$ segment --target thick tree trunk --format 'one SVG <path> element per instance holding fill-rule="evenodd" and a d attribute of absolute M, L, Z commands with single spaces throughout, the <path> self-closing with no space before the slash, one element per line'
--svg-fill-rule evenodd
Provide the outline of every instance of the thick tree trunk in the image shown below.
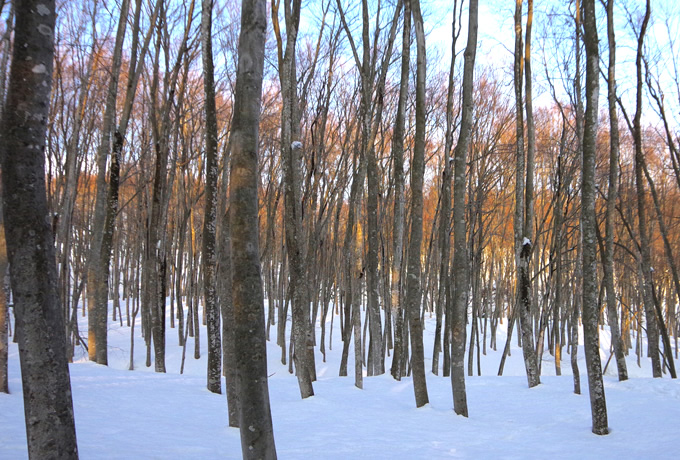
<path fill-rule="evenodd" d="M 600 357 L 598 321 L 599 316 L 597 260 L 596 215 L 595 211 L 596 191 L 595 183 L 596 143 L 598 123 L 599 73 L 599 49 L 594 0 L 584 0 L 584 39 L 586 54 L 586 103 L 583 149 L 581 195 L 582 193 L 581 217 L 583 280 L 583 315 L 584 345 L 588 378 L 592 417 L 592 430 L 594 434 L 603 435 L 608 434 L 607 412 Z"/>
<path fill-rule="evenodd" d="M 234 310 L 234 337 L 236 346 L 237 382 L 240 406 L 239 420 L 243 458 L 254 459 L 276 459 L 276 454 L 269 400 L 266 353 L 263 292 L 260 272 L 258 223 L 258 144 L 267 12 L 266 0 L 255 0 L 242 3 L 241 26 L 238 49 L 238 60 L 232 128 L 232 167 L 230 173 L 230 185 L 232 245 L 232 265 L 239 268 L 233 271 L 232 291 Z"/>
<path fill-rule="evenodd" d="M 52 231 L 47 219 L 48 211 L 46 193 L 44 151 L 52 78 L 54 47 L 53 42 L 56 14 L 54 0 L 28 1 L 15 3 L 16 21 L 15 42 L 23 45 L 14 47 L 6 105 L 0 132 L 0 157 L 2 176 L 4 220 L 14 299 L 21 366 L 28 450 L 29 458 L 49 458 L 74 459 L 78 457 L 63 318 L 58 295 L 54 245 Z"/>

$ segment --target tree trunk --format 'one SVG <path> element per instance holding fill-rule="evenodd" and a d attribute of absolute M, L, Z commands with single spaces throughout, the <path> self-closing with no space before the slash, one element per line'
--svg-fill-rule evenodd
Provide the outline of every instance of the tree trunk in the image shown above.
<path fill-rule="evenodd" d="M 641 122 L 642 110 L 642 58 L 644 39 L 650 16 L 650 2 L 647 0 L 645 16 L 638 37 L 638 44 L 636 62 L 637 85 L 636 110 L 633 122 L 633 134 L 635 149 L 635 180 L 637 192 L 637 200 L 638 222 L 640 246 L 640 262 L 642 273 L 643 302 L 645 311 L 646 324 L 649 352 L 652 362 L 653 377 L 658 378 L 663 376 L 659 354 L 659 340 L 658 321 L 654 305 L 652 290 L 652 268 L 650 248 L 650 241 L 648 231 L 646 193 L 643 171 L 644 159 Z"/>
<path fill-rule="evenodd" d="M 423 225 L 423 188 L 424 166 L 425 136 L 425 115 L 426 54 L 424 29 L 420 6 L 420 0 L 406 0 L 411 4 L 414 24 L 416 33 L 417 53 L 416 86 L 416 127 L 413 156 L 411 168 L 411 234 L 409 239 L 408 260 L 408 272 L 406 288 L 406 309 L 409 322 L 412 351 L 411 364 L 413 371 L 414 390 L 417 408 L 429 403 L 425 374 L 422 323 L 420 315 L 421 283 L 421 249 Z"/>
<path fill-rule="evenodd" d="M 451 355 L 452 359 L 451 378 L 455 413 L 468 417 L 468 410 L 465 384 L 464 361 L 466 334 L 467 309 L 469 288 L 469 259 L 466 242 L 465 198 L 466 192 L 466 157 L 470 142 L 473 118 L 474 67 L 476 54 L 478 22 L 478 0 L 470 0 L 469 10 L 468 39 L 464 55 L 463 94 L 460 135 L 454 153 L 454 204 L 453 213 L 454 247 L 453 265 L 454 275 L 454 301 L 453 305 Z"/>
<path fill-rule="evenodd" d="M 233 271 L 232 291 L 234 310 L 234 336 L 236 347 L 237 379 L 240 407 L 239 421 L 243 459 L 276 459 L 276 454 L 269 400 L 266 353 L 263 292 L 260 272 L 258 223 L 258 144 L 266 27 L 266 0 L 242 2 L 241 27 L 238 49 L 238 68 L 236 81 L 232 130 L 232 167 L 230 173 L 230 185 L 232 244 L 232 265 L 239 268 Z"/>
<path fill-rule="evenodd" d="M 610 122 L 610 144 L 609 167 L 609 178 L 607 200 L 605 230 L 605 248 L 603 256 L 603 262 L 604 282 L 607 294 L 607 305 L 608 319 L 617 367 L 619 381 L 623 381 L 628 379 L 627 369 L 624 352 L 624 346 L 619 329 L 616 294 L 614 284 L 614 231 L 615 208 L 618 197 L 618 184 L 619 172 L 618 168 L 619 154 L 619 140 L 618 117 L 616 106 L 616 80 L 615 76 L 616 50 L 614 22 L 614 0 L 607 0 L 607 32 L 609 48 L 608 82 L 608 102 Z"/>
<path fill-rule="evenodd" d="M 4 225 L 2 214 L 2 210 L 0 208 L 0 393 L 9 393 L 8 378 L 8 330 L 9 322 L 8 299 L 9 287 L 5 283 L 8 266 Z"/>
<path fill-rule="evenodd" d="M 402 51 L 401 70 L 398 103 L 393 136 L 392 150 L 393 168 L 394 194 L 393 241 L 391 267 L 391 282 L 390 286 L 391 314 L 394 324 L 394 347 L 391 374 L 397 381 L 406 374 L 401 365 L 404 347 L 402 340 L 403 330 L 403 307 L 401 291 L 401 276 L 404 241 L 404 209 L 405 205 L 404 188 L 404 138 L 406 103 L 408 95 L 408 87 L 410 55 L 411 19 L 409 2 L 405 0 L 404 11 L 404 20 L 402 40 L 403 44 Z"/>
<path fill-rule="evenodd" d="M 584 345 L 588 378 L 592 418 L 592 430 L 594 434 L 603 435 L 608 434 L 607 412 L 600 357 L 598 321 L 599 313 L 597 274 L 597 248 L 596 227 L 597 223 L 595 209 L 596 194 L 595 179 L 596 153 L 596 141 L 598 125 L 599 69 L 599 49 L 594 0 L 584 0 L 584 39 L 586 54 L 586 106 L 583 145 L 582 176 L 581 192 L 582 196 L 581 211 L 581 220 L 583 279 L 583 313 Z"/>
<path fill-rule="evenodd" d="M 285 186 L 284 191 L 286 249 L 288 257 L 290 272 L 289 294 L 292 302 L 292 339 L 294 350 L 293 356 L 301 397 L 306 398 L 314 394 L 312 383 L 311 361 L 307 347 L 307 330 L 309 326 L 309 305 L 305 284 L 304 248 L 302 219 L 300 164 L 302 149 L 302 144 L 299 139 L 299 128 L 296 83 L 296 46 L 301 0 L 293 0 L 291 5 L 288 0 L 284 0 L 284 9 L 286 29 L 286 45 L 284 54 L 278 19 L 278 8 L 272 8 L 272 18 L 278 46 L 281 90 L 282 96 L 281 127 L 281 152 Z"/>
<path fill-rule="evenodd" d="M 531 313 L 531 276 L 529 265 L 533 244 L 531 239 L 533 222 L 528 219 L 532 219 L 533 194 L 533 165 L 529 166 L 530 154 L 525 159 L 524 146 L 524 127 L 522 86 L 525 61 L 522 55 L 523 50 L 522 41 L 522 0 L 516 0 L 515 19 L 515 48 L 514 77 L 516 112 L 516 156 L 517 160 L 516 183 L 515 240 L 516 256 L 518 301 L 516 307 L 519 311 L 518 317 L 523 354 L 528 383 L 530 388 L 540 384 L 536 355 L 534 347 L 533 328 Z M 527 21 L 527 38 L 530 39 L 531 23 L 533 11 L 533 3 L 529 2 L 530 8 Z M 527 75 L 527 79 L 531 80 L 531 75 Z M 526 85 L 531 89 L 531 82 Z M 528 48 L 524 53 L 529 54 Z M 527 101 L 531 95 L 527 94 Z M 532 203 L 527 202 L 530 198 Z"/>
<path fill-rule="evenodd" d="M 204 306 L 207 316 L 207 339 L 208 345 L 207 386 L 208 390 L 214 393 L 221 393 L 221 349 L 220 326 L 220 310 L 217 302 L 216 283 L 215 277 L 216 271 L 216 219 L 218 167 L 217 160 L 217 119 L 214 80 L 214 67 L 212 53 L 212 0 L 202 0 L 201 35 L 206 124 L 205 142 L 206 150 L 205 172 L 206 176 L 204 224 L 203 233 L 203 256 Z"/>
<path fill-rule="evenodd" d="M 46 218 L 48 211 L 46 196 L 44 149 L 52 80 L 54 48 L 54 33 L 56 14 L 54 0 L 39 2 L 27 1 L 15 3 L 16 22 L 15 41 L 24 45 L 14 47 L 7 98 L 2 124 L 0 147 L 3 195 L 3 207 L 8 257 L 10 264 L 21 366 L 28 451 L 30 458 L 51 458 L 74 459 L 78 456 L 63 318 L 58 295 L 54 245 L 51 227 Z"/>
<path fill-rule="evenodd" d="M 115 114 L 124 39 L 127 23 L 130 0 L 124 0 L 121 7 L 112 61 L 111 76 L 108 89 L 102 129 L 102 136 L 97 153 L 97 164 L 98 170 L 96 182 L 96 197 L 90 256 L 88 262 L 88 308 L 89 312 L 88 321 L 88 347 L 89 359 L 103 365 L 107 365 L 107 337 L 109 260 L 103 260 L 103 249 L 107 219 L 109 187 L 106 182 L 106 167 L 112 132 L 115 124 Z M 112 179 L 114 174 L 112 161 L 111 172 Z"/>

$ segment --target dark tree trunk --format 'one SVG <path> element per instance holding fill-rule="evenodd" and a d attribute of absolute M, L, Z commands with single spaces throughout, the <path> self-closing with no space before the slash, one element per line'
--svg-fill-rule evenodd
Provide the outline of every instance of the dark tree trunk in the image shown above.
<path fill-rule="evenodd" d="M 624 352 L 624 346 L 619 329 L 616 294 L 614 284 L 614 228 L 615 208 L 618 197 L 618 182 L 619 140 L 618 117 L 616 106 L 616 80 L 615 76 L 616 50 L 614 23 L 614 0 L 607 0 L 607 31 L 609 47 L 608 84 L 608 102 L 610 122 L 610 139 L 609 178 L 606 213 L 605 232 L 605 245 L 603 259 L 604 282 L 607 294 L 607 303 L 608 321 L 611 333 L 611 338 L 616 359 L 619 381 L 623 381 L 628 379 L 627 369 Z"/>
<path fill-rule="evenodd" d="M 478 0 L 471 0 L 469 8 L 468 40 L 464 56 L 463 97 L 460 134 L 454 155 L 454 203 L 453 216 L 454 238 L 454 258 L 453 262 L 454 276 L 454 301 L 453 305 L 451 355 L 452 359 L 451 378 L 455 413 L 459 415 L 468 416 L 468 411 L 465 384 L 464 359 L 465 350 L 467 310 L 469 283 L 469 258 L 466 243 L 465 201 L 466 189 L 466 157 L 470 142 L 473 118 L 474 100 L 473 102 L 474 68 L 476 53 L 478 21 Z"/>
<path fill-rule="evenodd" d="M 411 173 L 411 233 L 409 241 L 408 260 L 408 271 L 406 287 L 406 316 L 409 322 L 412 351 L 411 364 L 413 371 L 414 389 L 417 408 L 429 403 L 425 373 L 422 323 L 420 314 L 421 304 L 421 249 L 423 225 L 423 190 L 425 135 L 425 99 L 426 61 L 425 36 L 419 0 L 407 0 L 411 5 L 416 36 L 417 47 L 416 94 L 416 128 Z"/>
<path fill-rule="evenodd" d="M 582 198 L 581 211 L 583 282 L 583 313 L 584 345 L 588 378 L 592 417 L 592 430 L 594 434 L 603 435 L 608 434 L 607 410 L 600 358 L 598 321 L 599 313 L 597 274 L 597 250 L 595 202 L 596 198 L 595 177 L 596 153 L 596 140 L 598 124 L 599 69 L 599 49 L 594 0 L 584 0 L 584 38 L 586 54 L 586 106 L 583 145 L 582 181 L 581 188 Z"/>
<path fill-rule="evenodd" d="M 267 9 L 265 0 L 255 0 L 242 2 L 241 27 L 238 49 L 238 60 L 232 129 L 232 167 L 230 173 L 230 185 L 232 244 L 232 259 L 234 268 L 232 290 L 234 310 L 234 331 L 240 411 L 239 415 L 243 459 L 275 459 L 276 455 L 269 400 L 265 335 L 264 305 L 259 256 L 258 217 L 258 143 L 265 42 Z"/>
<path fill-rule="evenodd" d="M 74 459 L 78 457 L 63 318 L 58 295 L 54 245 L 46 198 L 44 153 L 52 77 L 54 48 L 53 41 L 56 13 L 54 0 L 24 1 L 15 4 L 16 19 L 15 42 L 24 44 L 14 47 L 5 113 L 3 117 L 0 142 L 0 157 L 2 173 L 3 207 L 8 257 L 10 265 L 21 365 L 28 450 L 29 458 L 47 458 Z"/>
<path fill-rule="evenodd" d="M 207 367 L 207 389 L 214 393 L 221 393 L 221 349 L 220 326 L 220 311 L 217 301 L 215 273 L 216 273 L 216 219 L 218 166 L 217 161 L 217 121 L 214 80 L 214 67 L 212 53 L 212 0 L 202 0 L 201 36 L 206 122 L 206 131 L 205 135 L 206 155 L 205 171 L 206 175 L 204 224 L 203 233 L 203 282 L 206 314 L 207 318 L 208 363 Z"/>
<path fill-rule="evenodd" d="M 393 166 L 394 195 L 393 245 L 392 252 L 390 293 L 391 303 L 391 314 L 394 324 L 394 348 L 391 375 L 399 381 L 405 372 L 401 365 L 405 347 L 402 340 L 403 334 L 403 312 L 401 280 L 404 240 L 404 209 L 405 205 L 404 188 L 404 138 L 406 103 L 408 96 L 408 87 L 410 55 L 411 19 L 409 2 L 406 0 L 404 7 L 403 41 L 399 96 L 393 136 L 392 150 Z"/>
<path fill-rule="evenodd" d="M 0 208 L 0 393 L 9 393 L 8 378 L 8 323 L 9 319 L 8 312 L 8 287 L 5 282 L 8 265 L 4 226 L 2 214 L 2 210 Z"/>

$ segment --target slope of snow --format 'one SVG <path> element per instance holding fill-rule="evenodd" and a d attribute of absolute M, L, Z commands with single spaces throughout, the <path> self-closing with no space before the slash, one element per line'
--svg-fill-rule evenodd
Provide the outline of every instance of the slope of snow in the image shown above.
<path fill-rule="evenodd" d="M 429 373 L 435 321 L 427 318 L 425 334 L 427 380 L 430 404 L 416 410 L 411 377 L 398 382 L 387 375 L 365 378 L 363 391 L 354 387 L 353 352 L 350 348 L 349 377 L 338 377 L 341 349 L 338 317 L 334 317 L 333 348 L 327 351 L 327 363 L 316 350 L 318 381 L 314 383 L 315 396 L 301 401 L 296 379 L 280 361 L 280 350 L 273 341 L 268 344 L 269 384 L 277 452 L 280 459 L 434 459 L 457 458 L 486 459 L 577 459 L 678 458 L 680 411 L 680 383 L 667 377 L 652 380 L 650 365 L 645 360 L 639 368 L 633 355 L 628 362 L 631 380 L 619 384 L 612 362 L 604 378 L 611 435 L 599 437 L 590 433 L 590 410 L 582 347 L 579 353 L 582 395 L 574 395 L 568 353 L 563 355 L 562 376 L 555 376 L 554 360 L 548 353 L 544 353 L 542 385 L 528 390 L 521 353 L 515 340 L 502 377 L 496 376 L 505 339 L 505 326 L 499 326 L 498 351 L 489 350 L 481 359 L 482 375 L 466 378 L 470 418 L 458 417 L 453 411 L 450 379 Z M 206 339 L 202 335 L 202 359 L 193 359 L 194 340 L 189 337 L 184 375 L 179 374 L 182 350 L 177 344 L 177 329 L 167 329 L 167 374 L 154 374 L 153 369 L 144 367 L 145 348 L 136 325 L 135 371 L 129 371 L 130 328 L 109 322 L 109 368 L 88 362 L 81 349 L 78 361 L 70 366 L 80 458 L 85 459 L 236 459 L 241 458 L 239 430 L 227 426 L 226 396 L 206 391 Z M 27 459 L 17 345 L 10 345 L 10 395 L 0 394 L 0 459 Z M 602 349 L 608 349 L 609 337 L 602 331 Z M 609 355 L 603 352 L 603 365 Z"/>

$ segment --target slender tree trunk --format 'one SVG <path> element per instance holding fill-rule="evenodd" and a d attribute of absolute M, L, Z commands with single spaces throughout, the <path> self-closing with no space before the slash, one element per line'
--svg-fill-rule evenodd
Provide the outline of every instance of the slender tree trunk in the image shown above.
<path fill-rule="evenodd" d="M 646 192 L 643 172 L 644 158 L 641 123 L 642 109 L 642 58 L 644 39 L 650 16 L 650 1 L 647 0 L 645 16 L 638 37 L 638 44 L 636 62 L 637 88 L 636 110 L 633 122 L 633 134 L 635 149 L 635 179 L 637 191 L 637 203 L 640 250 L 640 262 L 642 273 L 643 302 L 645 311 L 646 324 L 649 352 L 652 362 L 653 378 L 662 377 L 662 369 L 659 354 L 659 340 L 658 321 L 654 305 L 652 290 L 652 267 L 648 229 L 647 214 Z"/>
<path fill-rule="evenodd" d="M 109 260 L 103 260 L 102 254 L 106 227 L 109 187 L 106 182 L 106 167 L 112 132 L 115 124 L 115 114 L 124 38 L 127 25 L 127 18 L 130 4 L 130 0 L 124 0 L 121 7 L 112 60 L 111 78 L 109 84 L 102 128 L 102 138 L 97 153 L 97 164 L 98 170 L 96 184 L 96 197 L 91 248 L 88 266 L 88 305 L 89 309 L 88 324 L 88 351 L 90 360 L 106 366 L 107 360 L 108 279 L 109 267 Z M 112 162 L 110 174 L 112 178 L 116 172 Z"/>
<path fill-rule="evenodd" d="M 450 252 L 451 184 L 451 154 L 453 147 L 454 122 L 453 109 L 453 99 L 455 90 L 454 79 L 456 55 L 456 45 L 458 34 L 456 27 L 456 17 L 458 9 L 458 0 L 454 0 L 453 13 L 454 19 L 452 25 L 452 56 L 449 71 L 446 110 L 446 127 L 444 157 L 444 166 L 440 196 L 441 209 L 438 233 L 440 255 L 439 288 L 438 293 L 435 336 L 432 363 L 432 372 L 437 376 L 439 365 L 439 356 L 442 350 L 442 324 L 444 316 L 450 316 L 450 312 L 445 308 L 449 301 L 448 296 L 451 281 L 449 276 Z M 443 327 L 445 337 L 451 333 L 445 321 Z M 449 364 L 445 359 L 445 376 Z"/>
<path fill-rule="evenodd" d="M 218 164 L 217 159 L 217 121 L 214 78 L 214 67 L 212 53 L 212 0 L 202 0 L 201 35 L 206 124 L 205 142 L 206 152 L 205 172 L 206 176 L 204 225 L 203 232 L 203 271 L 205 307 L 207 316 L 208 353 L 207 386 L 208 390 L 214 393 L 221 393 L 221 358 L 220 313 L 216 290 L 216 219 Z"/>
<path fill-rule="evenodd" d="M 24 45 L 14 47 L 6 104 L 0 131 L 0 162 L 4 219 L 8 257 L 10 265 L 21 367 L 28 452 L 30 458 L 78 459 L 78 454 L 62 311 L 58 297 L 54 242 L 51 228 L 45 217 L 48 213 L 45 174 L 45 137 L 48 118 L 54 54 L 55 2 L 50 0 L 16 2 L 15 7 L 16 18 L 15 41 Z"/>
<path fill-rule="evenodd" d="M 468 40 L 464 55 L 463 98 L 460 134 L 454 155 L 454 204 L 453 213 L 454 247 L 453 263 L 454 277 L 454 300 L 453 305 L 451 354 L 452 358 L 451 377 L 455 413 L 468 417 L 468 412 L 465 382 L 464 362 L 469 284 L 469 258 L 466 243 L 465 199 L 466 193 L 466 157 L 470 142 L 473 118 L 474 67 L 476 54 L 478 22 L 478 0 L 471 0 L 469 6 Z"/>
<path fill-rule="evenodd" d="M 425 374 L 422 323 L 420 315 L 421 283 L 421 249 L 423 225 L 423 187 L 424 165 L 425 135 L 425 95 L 426 73 L 426 58 L 425 37 L 419 0 L 407 0 L 411 5 L 416 36 L 417 51 L 416 88 L 416 129 L 413 156 L 411 167 L 411 233 L 409 241 L 408 258 L 408 272 L 406 288 L 406 309 L 409 322 L 412 351 L 411 364 L 413 371 L 414 389 L 417 408 L 429 403 Z"/>
<path fill-rule="evenodd" d="M 392 250 L 390 295 L 391 299 L 391 314 L 394 324 L 394 347 L 391 374 L 397 381 L 406 373 L 401 365 L 405 346 L 402 341 L 403 331 L 403 305 L 401 291 L 402 280 L 401 276 L 404 241 L 404 210 L 405 206 L 404 185 L 404 138 L 406 103 L 408 95 L 408 87 L 410 56 L 411 22 L 410 2 L 405 0 L 404 9 L 404 20 L 402 40 L 403 44 L 402 49 L 401 70 L 398 103 L 393 136 L 392 149 L 394 193 L 393 242 Z"/>
<path fill-rule="evenodd" d="M 232 167 L 230 173 L 230 187 L 233 266 L 239 268 L 233 271 L 232 291 L 233 295 L 237 374 L 240 409 L 239 420 L 243 458 L 254 459 L 276 459 L 276 454 L 269 401 L 264 318 L 264 304 L 260 271 L 258 225 L 258 153 L 259 121 L 261 102 L 267 10 L 265 0 L 255 0 L 242 3 L 241 26 L 238 49 L 238 60 L 232 128 Z"/>
<path fill-rule="evenodd" d="M 598 125 L 599 69 L 599 49 L 594 0 L 584 0 L 584 39 L 586 54 L 586 107 L 583 146 L 582 180 L 581 189 L 582 198 L 581 211 L 583 282 L 583 314 L 584 344 L 588 378 L 592 417 L 592 430 L 594 434 L 603 435 L 608 434 L 607 410 L 600 357 L 598 321 L 599 313 L 597 276 L 597 250 L 595 202 L 596 198 L 595 178 L 596 140 Z"/>
<path fill-rule="evenodd" d="M 2 211 L 0 208 L 0 393 L 9 393 L 8 378 L 8 329 L 9 323 L 8 300 L 9 286 L 6 286 L 6 275 L 8 267 L 6 244 L 5 238 L 4 223 L 2 215 Z"/>
<path fill-rule="evenodd" d="M 619 381 L 623 381 L 628 379 L 627 369 L 624 352 L 624 346 L 619 329 L 616 294 L 614 283 L 614 231 L 615 208 L 618 197 L 618 184 L 619 172 L 618 168 L 619 154 L 619 140 L 618 117 L 616 106 L 616 79 L 615 75 L 616 55 L 616 48 L 614 22 L 614 0 L 607 0 L 607 32 L 609 48 L 608 82 L 608 102 L 610 122 L 609 182 L 608 187 L 605 228 L 605 245 L 603 266 L 604 282 L 607 294 L 607 305 L 608 319 L 617 367 Z"/>
<path fill-rule="evenodd" d="M 533 330 L 531 311 L 531 276 L 529 264 L 533 248 L 532 235 L 533 237 L 533 163 L 533 151 L 525 156 L 524 149 L 524 129 L 522 83 L 526 58 L 523 59 L 522 32 L 522 0 L 516 0 L 515 19 L 515 60 L 514 65 L 516 116 L 516 144 L 517 153 L 515 231 L 518 300 L 517 307 L 520 311 L 518 316 L 523 354 L 528 383 L 530 388 L 540 384 L 540 379 L 534 345 Z M 533 14 L 533 4 L 530 0 L 527 24 L 527 39 L 530 40 L 531 22 Z M 531 75 L 527 74 L 527 89 L 531 90 Z M 530 41 L 524 51 L 526 55 L 530 55 L 529 49 Z M 527 94 L 528 101 L 532 94 Z M 530 105 L 526 108 L 531 109 Z"/>
<path fill-rule="evenodd" d="M 301 0 L 284 0 L 284 10 L 286 29 L 286 44 L 284 53 L 278 18 L 278 4 L 272 1 L 272 18 L 278 46 L 282 101 L 281 124 L 281 152 L 284 177 L 284 191 L 286 247 L 290 271 L 289 291 L 292 304 L 292 341 L 294 349 L 294 360 L 301 397 L 306 398 L 314 394 L 312 383 L 311 362 L 307 348 L 307 330 L 309 326 L 309 302 L 306 293 L 305 280 L 306 276 L 304 263 L 303 218 L 302 214 L 300 164 L 302 149 L 302 144 L 299 139 L 299 128 L 296 83 L 296 43 L 299 23 Z"/>

